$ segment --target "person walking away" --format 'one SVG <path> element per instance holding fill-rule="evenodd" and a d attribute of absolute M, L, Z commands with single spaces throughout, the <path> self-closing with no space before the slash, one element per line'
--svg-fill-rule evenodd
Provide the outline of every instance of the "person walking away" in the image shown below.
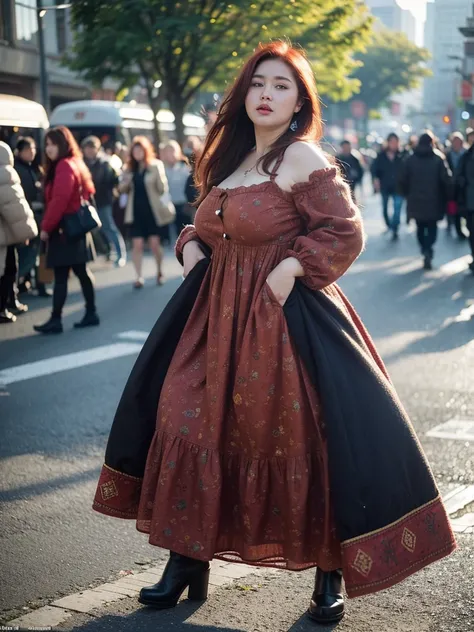
<path fill-rule="evenodd" d="M 458 175 L 462 157 L 466 152 L 464 141 L 464 135 L 460 132 L 454 132 L 451 138 L 451 147 L 446 157 L 447 159 L 448 165 L 453 175 L 454 182 L 456 182 Z M 453 199 L 448 203 L 447 216 L 447 229 L 449 234 L 451 233 L 453 226 L 457 235 L 460 240 L 464 240 L 468 237 L 464 232 L 462 226 L 462 216 L 459 210 L 457 201 Z"/>
<path fill-rule="evenodd" d="M 116 254 L 115 267 L 123 267 L 126 263 L 127 254 L 124 240 L 115 223 L 113 215 L 113 206 L 116 192 L 119 182 L 119 175 L 112 166 L 107 156 L 101 150 L 101 142 L 97 136 L 88 136 L 81 143 L 85 163 L 91 174 L 95 189 L 94 199 L 102 225 L 101 231 L 109 244 L 113 245 Z"/>
<path fill-rule="evenodd" d="M 18 265 L 17 260 L 16 245 L 25 243 L 39 235 L 33 212 L 26 199 L 19 176 L 14 167 L 14 159 L 10 147 L 0 140 L 0 324 L 16 322 L 16 316 L 8 307 L 11 303 L 17 278 Z M 20 310 L 21 314 L 27 310 Z"/>
<path fill-rule="evenodd" d="M 144 281 L 142 274 L 142 268 L 144 245 L 147 240 L 156 261 L 157 267 L 157 285 L 163 285 L 163 275 L 162 271 L 163 251 L 160 240 L 168 234 L 168 224 L 173 220 L 168 211 L 170 203 L 164 197 L 168 192 L 168 185 L 164 166 L 162 161 L 156 158 L 151 142 L 144 136 L 138 136 L 133 139 L 127 169 L 123 172 L 121 181 L 119 185 L 119 192 L 128 194 L 124 223 L 130 226 L 130 235 L 132 239 L 132 258 L 136 273 L 135 288 L 139 289 L 143 287 Z"/>
<path fill-rule="evenodd" d="M 67 238 L 62 226 L 62 221 L 65 216 L 79 212 L 83 200 L 88 201 L 95 191 L 90 173 L 83 161 L 80 150 L 71 132 L 67 127 L 60 126 L 47 131 L 45 138 L 45 213 L 41 228 L 40 238 L 47 246 L 47 267 L 54 270 L 53 308 L 50 319 L 44 324 L 34 326 L 35 331 L 45 334 L 57 334 L 63 332 L 62 313 L 67 297 L 69 272 L 71 268 L 79 280 L 85 301 L 85 314 L 81 321 L 74 324 L 75 329 L 100 325 L 96 308 L 93 278 L 87 267 L 87 263 L 94 260 L 95 254 L 91 233 L 73 241 Z"/>
<path fill-rule="evenodd" d="M 420 136 L 418 144 L 413 153 L 403 164 L 399 179 L 400 188 L 407 200 L 407 213 L 409 218 L 415 220 L 417 225 L 417 237 L 424 260 L 423 265 L 425 270 L 431 270 L 434 253 L 434 246 L 437 236 L 437 222 L 443 219 L 446 211 L 447 203 L 453 196 L 453 182 L 452 175 L 444 155 L 434 147 L 434 137 L 429 131 Z"/>
<path fill-rule="evenodd" d="M 31 137 L 20 137 L 16 145 L 15 168 L 19 175 L 26 198 L 33 211 L 37 225 L 40 226 L 43 218 L 44 210 L 44 203 L 42 183 L 42 170 L 36 163 L 37 149 L 35 140 Z M 19 248 L 19 261 L 20 275 L 22 275 L 21 270 L 28 270 L 27 277 L 30 270 L 34 268 L 35 290 L 37 296 L 47 298 L 52 296 L 51 291 L 47 289 L 45 284 L 39 280 L 39 274 L 38 261 L 40 254 L 41 241 L 38 235 L 35 239 L 30 241 L 29 245 Z"/>
<path fill-rule="evenodd" d="M 383 217 L 388 231 L 392 231 L 392 241 L 398 240 L 398 234 L 403 198 L 399 193 L 397 187 L 400 172 L 403 160 L 399 138 L 395 133 L 391 133 L 387 138 L 386 145 L 378 155 L 372 166 L 372 172 L 374 180 L 374 189 L 376 193 L 380 193 L 382 198 L 383 212 Z M 391 217 L 389 215 L 389 203 L 392 198 L 393 204 L 393 213 Z"/>
<path fill-rule="evenodd" d="M 351 143 L 347 140 L 343 140 L 340 146 L 342 151 L 335 157 L 337 162 L 342 171 L 343 175 L 351 190 L 354 200 L 356 200 L 355 191 L 355 187 L 363 182 L 364 170 L 362 163 L 353 151 Z"/>
<path fill-rule="evenodd" d="M 186 278 L 164 310 L 133 368 L 116 414 L 94 500 L 94 509 L 107 515 L 137 520 L 136 529 L 149 535 L 150 544 L 171 550 L 168 563 L 158 584 L 140 589 L 139 603 L 159 609 L 173 608 L 187 587 L 189 599 L 206 599 L 211 558 L 298 571 L 317 567 L 314 590 L 309 601 L 309 617 L 320 623 L 332 623 L 343 617 L 342 573 L 351 597 L 387 588 L 454 549 L 454 538 L 435 483 L 384 368 L 365 329 L 336 283 L 364 249 L 362 217 L 338 168 L 331 165 L 319 145 L 322 135 L 321 111 L 312 66 L 302 51 L 281 40 L 258 46 L 230 88 L 209 133 L 197 175 L 200 192 L 194 226 L 184 228 L 175 247 Z M 317 360 L 317 369 L 310 371 L 312 353 Z"/>
<path fill-rule="evenodd" d="M 177 235 L 178 236 L 185 225 L 190 223 L 190 217 L 185 211 L 187 204 L 186 188 L 187 182 L 191 172 L 188 159 L 184 155 L 180 146 L 176 141 L 173 140 L 166 144 L 161 153 L 168 182 L 169 190 L 172 202 L 176 210 L 176 218 L 174 223 Z"/>
<path fill-rule="evenodd" d="M 474 129 L 468 128 L 466 131 L 466 137 L 468 146 L 467 150 L 461 158 L 456 176 L 455 187 L 455 197 L 458 204 L 459 212 L 465 217 L 472 259 L 468 267 L 474 275 Z"/>

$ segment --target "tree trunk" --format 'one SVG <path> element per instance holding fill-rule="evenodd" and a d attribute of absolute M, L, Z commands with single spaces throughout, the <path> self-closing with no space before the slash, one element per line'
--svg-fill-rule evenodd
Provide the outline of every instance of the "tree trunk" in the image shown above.
<path fill-rule="evenodd" d="M 183 146 L 185 139 L 183 119 L 186 103 L 183 99 L 177 98 L 173 98 L 175 99 L 170 99 L 170 103 L 172 111 L 175 117 L 175 129 L 176 139 L 179 144 Z"/>
<path fill-rule="evenodd" d="M 149 105 L 152 110 L 153 114 L 153 133 L 155 148 L 157 155 L 159 154 L 159 149 L 161 141 L 161 135 L 157 118 L 157 115 L 160 109 L 164 99 L 163 95 L 154 96 L 153 92 L 154 90 L 153 81 L 150 77 L 146 76 L 142 69 L 142 73 L 145 80 L 148 98 Z"/>

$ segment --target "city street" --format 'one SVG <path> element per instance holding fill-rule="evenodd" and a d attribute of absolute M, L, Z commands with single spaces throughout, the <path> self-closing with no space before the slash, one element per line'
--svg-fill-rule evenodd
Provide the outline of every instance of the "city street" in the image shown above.
<path fill-rule="evenodd" d="M 82 296 L 75 278 L 66 305 L 63 336 L 41 337 L 31 327 L 49 318 L 50 300 L 26 297 L 31 310 L 14 324 L 1 326 L 0 381 L 0 508 L 0 621 L 3 625 L 68 596 L 160 565 L 168 553 L 148 545 L 146 536 L 136 531 L 134 522 L 108 518 L 92 511 L 91 506 L 111 422 L 126 379 L 146 335 L 180 282 L 182 270 L 169 250 L 165 265 L 166 285 L 157 288 L 152 260 L 146 261 L 144 290 L 134 291 L 132 266 L 117 270 L 102 262 L 94 264 L 101 326 L 83 331 L 71 329 L 83 312 Z M 363 204 L 368 244 L 364 253 L 341 282 L 378 346 L 426 453 L 445 499 L 451 495 L 450 513 L 458 532 L 458 551 L 389 591 L 347 602 L 347 616 L 336 628 L 344 632 L 463 632 L 474 630 L 474 278 L 467 270 L 469 245 L 447 235 L 444 222 L 440 226 L 433 271 L 423 272 L 413 226 L 402 225 L 399 242 L 392 243 L 383 233 L 379 199 L 368 196 Z M 253 569 L 216 587 L 206 603 L 199 608 L 185 601 L 173 610 L 160 613 L 140 606 L 132 595 L 81 613 L 64 606 L 68 616 L 53 629 L 64 630 L 144 632 L 175 630 L 179 632 L 303 632 L 319 629 L 304 616 L 311 595 L 314 570 L 301 573 Z"/>

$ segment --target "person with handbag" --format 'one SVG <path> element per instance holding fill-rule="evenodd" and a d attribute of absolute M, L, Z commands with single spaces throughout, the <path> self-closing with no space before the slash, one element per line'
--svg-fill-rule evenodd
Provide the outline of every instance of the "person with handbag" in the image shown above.
<path fill-rule="evenodd" d="M 90 229 L 101 226 L 94 208 L 90 208 L 87 201 L 95 192 L 90 173 L 82 159 L 80 150 L 70 130 L 62 125 L 47 131 L 45 138 L 45 213 L 41 226 L 40 238 L 46 244 L 47 266 L 54 269 L 53 309 L 50 319 L 45 323 L 34 327 L 35 331 L 46 334 L 57 334 L 63 331 L 62 312 L 67 296 L 69 274 L 71 269 L 79 279 L 85 300 L 86 310 L 84 318 L 73 326 L 79 328 L 99 325 L 100 321 L 96 310 L 93 278 L 87 268 L 87 263 L 96 258 Z"/>
<path fill-rule="evenodd" d="M 37 236 L 38 230 L 32 210 L 27 201 L 22 187 L 20 183 L 20 178 L 13 166 L 14 162 L 12 151 L 6 143 L 0 141 L 0 324 L 12 323 L 16 321 L 16 315 L 10 311 L 11 300 L 14 296 L 16 280 L 18 271 L 16 245 L 28 242 Z"/>
<path fill-rule="evenodd" d="M 174 221 L 176 214 L 169 192 L 165 169 L 162 161 L 156 158 L 151 142 L 144 136 L 138 136 L 133 139 L 127 168 L 124 172 L 119 187 L 120 193 L 128 193 L 128 197 L 124 223 L 130 226 L 130 235 L 132 239 L 132 258 L 136 273 L 135 288 L 139 289 L 143 287 L 142 265 L 144 245 L 147 240 L 157 263 L 157 285 L 163 285 L 162 267 L 163 253 L 161 239 L 166 239 L 168 231 L 168 225 Z"/>

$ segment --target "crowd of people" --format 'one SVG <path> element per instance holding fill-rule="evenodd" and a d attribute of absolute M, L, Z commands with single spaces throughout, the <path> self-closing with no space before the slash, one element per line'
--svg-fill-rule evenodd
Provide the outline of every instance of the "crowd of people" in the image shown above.
<path fill-rule="evenodd" d="M 146 136 L 136 136 L 129 147 L 117 143 L 114 147 L 105 149 L 97 136 L 88 136 L 78 145 L 72 133 L 65 126 L 48 131 L 45 137 L 44 162 L 39 165 L 36 142 L 30 137 L 19 137 L 14 154 L 4 143 L 0 152 L 0 249 L 2 272 L 0 283 L 0 323 L 11 323 L 28 310 L 28 306 L 19 300 L 19 288 L 39 297 L 54 299 L 50 320 L 34 328 L 41 333 L 59 333 L 63 331 L 62 313 L 71 269 L 79 279 L 86 304 L 85 316 L 74 326 L 81 328 L 101 324 L 96 307 L 93 278 L 87 266 L 99 252 L 118 268 L 125 266 L 128 258 L 127 241 L 135 275 L 134 288 L 141 289 L 145 283 L 142 270 L 144 252 L 147 245 L 156 263 L 156 284 L 163 285 L 163 247 L 174 243 L 182 228 L 193 221 L 195 210 L 192 204 L 198 197 L 193 170 L 203 148 L 202 138 L 188 137 L 184 149 L 173 139 L 160 147 L 160 160 L 156 156 L 152 143 Z M 336 160 L 355 200 L 357 188 L 362 185 L 365 173 L 370 171 L 374 192 L 381 195 L 383 222 L 393 241 L 398 240 L 402 212 L 405 202 L 407 222 L 415 220 L 424 269 L 431 269 L 439 222 L 446 216 L 448 230 L 462 240 L 469 240 L 473 259 L 469 267 L 474 272 L 474 130 L 468 129 L 465 136 L 456 131 L 442 147 L 429 131 L 418 137 L 412 136 L 406 146 L 402 146 L 398 135 L 391 133 L 377 155 L 361 154 L 345 139 Z M 63 234 L 62 223 L 66 215 L 74 213 L 89 199 L 96 208 L 101 222 L 101 228 L 72 242 Z M 29 228 L 17 234 L 8 227 L 12 222 Z M 53 282 L 53 292 L 47 287 Z"/>
<path fill-rule="evenodd" d="M 152 142 L 145 136 L 135 136 L 129 148 L 118 143 L 112 148 L 104 149 L 99 138 L 95 136 L 85 137 L 79 146 L 70 130 L 62 126 L 50 130 L 45 134 L 44 159 L 42 166 L 38 161 L 36 143 L 32 137 L 19 137 L 14 153 L 2 142 L 0 154 L 0 257 L 2 266 L 0 284 L 0 323 L 14 323 L 18 316 L 28 311 L 28 306 L 19 300 L 19 288 L 39 297 L 53 298 L 52 314 L 48 321 L 34 327 L 38 333 L 62 333 L 62 312 L 67 296 L 68 281 L 71 269 L 80 281 L 86 308 L 84 316 L 74 327 L 79 328 L 100 325 L 96 307 L 94 281 L 87 264 L 95 259 L 97 252 L 104 254 L 118 269 L 127 264 L 127 241 L 131 242 L 131 257 L 135 272 L 134 288 L 140 289 L 145 285 L 141 267 L 146 243 L 155 258 L 157 268 L 156 281 L 159 286 L 163 283 L 163 245 L 171 244 L 184 226 L 193 221 L 194 209 L 191 204 L 196 198 L 192 166 L 202 150 L 202 141 L 196 137 L 188 138 L 185 150 L 173 139 L 160 148 L 161 161 L 156 157 Z M 65 234 L 64 219 L 85 207 L 86 211 L 89 203 L 96 208 L 101 225 L 93 233 L 88 232 L 73 241 Z M 53 292 L 47 287 L 53 282 Z"/>
<path fill-rule="evenodd" d="M 369 165 L 361 154 L 346 140 L 341 143 L 341 150 L 336 159 L 355 197 L 356 187 L 362 183 L 365 169 L 370 170 L 374 191 L 381 196 L 383 217 L 386 232 L 390 234 L 393 241 L 398 241 L 403 206 L 406 202 L 406 221 L 415 220 L 417 228 L 417 238 L 423 259 L 423 268 L 431 270 L 438 230 L 438 223 L 446 217 L 449 234 L 454 231 L 460 240 L 469 240 L 472 257 L 469 267 L 474 274 L 474 129 L 467 128 L 466 139 L 460 131 L 454 132 L 443 146 L 429 130 L 417 137 L 412 135 L 407 146 L 403 147 L 397 134 L 390 133 L 384 145 Z"/>

